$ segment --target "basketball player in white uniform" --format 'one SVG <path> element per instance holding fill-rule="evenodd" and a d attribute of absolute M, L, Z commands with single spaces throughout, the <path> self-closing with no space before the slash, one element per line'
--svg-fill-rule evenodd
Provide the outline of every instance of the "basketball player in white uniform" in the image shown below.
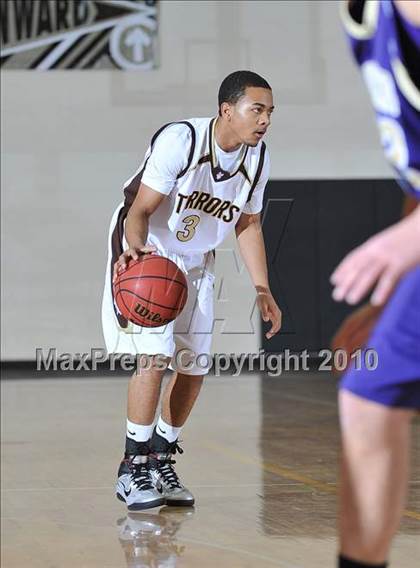
<path fill-rule="evenodd" d="M 264 321 L 271 321 L 270 338 L 281 329 L 281 313 L 269 289 L 265 251 L 260 222 L 264 189 L 269 176 L 269 157 L 262 139 L 270 124 L 273 102 L 271 87 L 263 78 L 249 71 L 236 71 L 224 79 L 219 90 L 219 112 L 216 118 L 195 118 L 163 126 L 153 137 L 143 163 L 135 174 L 124 186 L 125 200 L 117 209 L 110 225 L 109 256 L 102 311 L 103 328 L 108 353 L 144 354 L 145 368 L 138 370 L 129 382 L 127 428 L 125 455 L 118 472 L 117 496 L 132 511 L 163 505 L 192 506 L 195 498 L 180 481 L 174 469 L 172 456 L 180 450 L 177 440 L 199 393 L 204 375 L 209 371 L 196 356 L 210 354 L 213 319 L 214 250 L 231 230 L 235 230 L 241 254 L 256 290 L 256 299 Z M 128 323 L 117 310 L 112 295 L 112 281 L 118 270 L 124 270 L 128 261 L 148 252 L 163 255 L 175 261 L 185 273 L 188 284 L 188 301 L 183 311 L 174 322 L 160 328 L 145 328 Z M 174 373 L 163 394 L 161 413 L 155 428 L 154 423 L 164 369 L 162 362 L 169 362 Z"/>

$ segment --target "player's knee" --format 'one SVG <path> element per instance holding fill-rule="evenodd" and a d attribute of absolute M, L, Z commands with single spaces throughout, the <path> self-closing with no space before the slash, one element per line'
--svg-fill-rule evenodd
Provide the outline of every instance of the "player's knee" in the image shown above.
<path fill-rule="evenodd" d="M 348 459 L 358 459 L 371 457 L 383 448 L 383 417 L 380 417 L 370 401 L 364 399 L 346 390 L 340 390 L 339 401 L 340 424 L 343 447 L 343 455 Z"/>
<path fill-rule="evenodd" d="M 204 375 L 187 374 L 178 372 L 177 375 L 177 380 L 190 383 L 191 385 L 200 386 L 202 385 L 204 379 Z"/>
<path fill-rule="evenodd" d="M 155 376 L 156 374 L 160 374 L 163 376 L 169 365 L 171 358 L 160 354 L 155 355 L 141 354 L 143 355 L 138 355 L 137 360 L 136 370 L 134 376 L 146 377 L 150 375 Z"/>
<path fill-rule="evenodd" d="M 409 435 L 412 412 L 406 410 L 389 407 L 361 398 L 346 390 L 342 390 L 339 397 L 340 423 L 343 448 L 343 454 L 346 460 L 362 460 L 366 467 L 372 460 L 377 459 L 380 454 L 385 455 L 391 451 L 396 452 L 405 445 Z"/>
<path fill-rule="evenodd" d="M 355 395 L 349 391 L 341 389 L 339 393 L 339 405 L 340 423 L 342 431 L 347 432 L 347 431 L 355 433 L 362 432 L 369 424 L 372 424 L 371 403 L 368 401 L 360 397 Z"/>
<path fill-rule="evenodd" d="M 204 380 L 203 375 L 188 374 L 184 374 L 177 371 L 176 385 L 180 388 L 187 391 L 191 394 L 191 393 L 195 393 L 197 396 L 200 391 Z"/>

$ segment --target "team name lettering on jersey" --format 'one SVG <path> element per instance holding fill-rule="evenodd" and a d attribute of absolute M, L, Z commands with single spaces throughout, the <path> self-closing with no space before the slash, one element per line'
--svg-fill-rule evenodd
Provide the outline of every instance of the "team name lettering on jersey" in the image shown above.
<path fill-rule="evenodd" d="M 233 220 L 235 213 L 240 212 L 240 208 L 228 200 L 223 200 L 217 197 L 211 196 L 211 194 L 203 191 L 193 191 L 190 196 L 180 193 L 177 194 L 177 203 L 176 212 L 179 213 L 186 209 L 197 209 L 220 219 L 228 223 Z"/>

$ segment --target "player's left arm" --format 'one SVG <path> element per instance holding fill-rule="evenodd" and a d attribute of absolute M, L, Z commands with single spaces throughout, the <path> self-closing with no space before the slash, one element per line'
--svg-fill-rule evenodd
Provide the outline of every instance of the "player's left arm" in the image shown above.
<path fill-rule="evenodd" d="M 242 213 L 235 227 L 236 236 L 241 255 L 257 292 L 257 302 L 262 318 L 266 322 L 271 321 L 271 329 L 265 334 L 268 340 L 279 331 L 281 327 L 281 320 L 282 314 L 273 297 L 269 286 L 267 265 L 265 248 L 260 218 L 260 214 L 250 214 Z"/>

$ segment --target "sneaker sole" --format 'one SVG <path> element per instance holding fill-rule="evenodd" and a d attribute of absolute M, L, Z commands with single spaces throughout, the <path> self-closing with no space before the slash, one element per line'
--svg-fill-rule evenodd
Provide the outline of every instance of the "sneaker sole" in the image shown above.
<path fill-rule="evenodd" d="M 159 507 L 165 505 L 165 500 L 166 499 L 162 498 L 161 499 L 157 499 L 154 501 L 148 502 L 143 504 L 139 503 L 135 503 L 131 505 L 127 505 L 128 510 L 133 511 L 138 511 L 153 508 Z M 126 503 L 125 499 L 118 493 L 116 493 L 116 497 L 121 501 L 125 503 Z"/>
<path fill-rule="evenodd" d="M 195 503 L 195 500 L 172 500 L 166 499 L 165 502 L 166 505 L 172 507 L 193 507 Z"/>

